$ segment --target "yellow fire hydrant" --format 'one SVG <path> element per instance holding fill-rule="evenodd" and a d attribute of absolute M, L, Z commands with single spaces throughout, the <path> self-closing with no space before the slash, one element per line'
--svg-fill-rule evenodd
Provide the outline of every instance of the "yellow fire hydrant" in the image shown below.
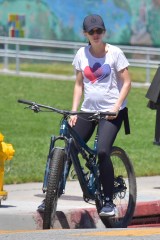
<path fill-rule="evenodd" d="M 4 170 L 5 172 L 4 168 L 5 162 L 7 160 L 11 160 L 15 152 L 15 150 L 13 148 L 12 144 L 10 144 L 3 142 L 4 137 L 0 132 L 0 205 L 1 203 L 1 199 L 6 200 L 7 196 L 8 193 L 4 190 L 3 191 L 4 177 Z"/>

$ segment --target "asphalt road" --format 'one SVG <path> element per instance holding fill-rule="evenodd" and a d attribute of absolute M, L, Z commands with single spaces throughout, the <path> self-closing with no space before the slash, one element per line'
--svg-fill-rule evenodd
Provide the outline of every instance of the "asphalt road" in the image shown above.
<path fill-rule="evenodd" d="M 0 231 L 0 240 L 42 240 L 43 239 L 48 240 L 80 240 L 105 240 L 109 239 L 120 240 L 152 240 L 159 240 L 160 238 L 160 228 L 139 228 L 117 229 L 106 229 L 108 230 L 100 229 L 72 229 L 64 230 L 66 229 L 61 230 L 56 229 L 52 230 L 27 231 Z"/>

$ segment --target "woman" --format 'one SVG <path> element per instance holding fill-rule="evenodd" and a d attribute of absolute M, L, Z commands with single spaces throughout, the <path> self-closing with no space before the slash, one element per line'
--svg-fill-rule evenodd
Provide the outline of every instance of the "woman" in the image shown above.
<path fill-rule="evenodd" d="M 103 20 L 100 15 L 90 15 L 84 18 L 83 26 L 84 36 L 89 40 L 89 45 L 85 47 L 80 48 L 75 56 L 73 62 L 76 72 L 76 79 L 73 96 L 72 111 L 77 111 L 79 107 L 83 92 L 85 94 L 81 108 L 82 111 L 99 111 L 104 112 L 108 111 L 115 112 L 117 116 L 111 116 L 99 121 L 98 126 L 98 147 L 97 147 L 99 163 L 100 176 L 106 200 L 105 204 L 98 215 L 103 216 L 115 216 L 115 206 L 112 200 L 113 196 L 114 178 L 114 173 L 112 163 L 110 159 L 111 148 L 118 132 L 126 115 L 126 98 L 129 92 L 131 86 L 131 82 L 128 70 L 129 63 L 121 50 L 117 47 L 103 42 L 103 38 L 106 30 Z M 80 135 L 86 142 L 89 140 L 92 135 L 97 124 L 96 122 L 87 121 L 87 116 L 80 117 L 76 115 L 70 118 L 70 124 Z"/>

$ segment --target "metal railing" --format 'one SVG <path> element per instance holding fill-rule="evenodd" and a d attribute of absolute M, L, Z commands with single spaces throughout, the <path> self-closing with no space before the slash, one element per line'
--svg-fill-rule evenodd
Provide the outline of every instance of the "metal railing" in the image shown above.
<path fill-rule="evenodd" d="M 77 50 L 82 46 L 86 46 L 86 43 L 78 42 L 58 41 L 33 39 L 15 38 L 4 37 L 0 37 L 0 55 L 3 59 L 4 65 L 4 70 L 8 70 L 9 62 L 9 58 L 15 59 L 16 67 L 16 73 L 19 74 L 20 68 L 21 59 L 45 60 L 49 61 L 66 62 L 72 62 L 74 56 Z M 159 67 L 160 61 L 160 48 L 131 46 L 125 46 L 118 46 L 123 50 L 131 66 L 140 67 L 146 68 L 146 83 L 150 83 L 150 69 Z"/>

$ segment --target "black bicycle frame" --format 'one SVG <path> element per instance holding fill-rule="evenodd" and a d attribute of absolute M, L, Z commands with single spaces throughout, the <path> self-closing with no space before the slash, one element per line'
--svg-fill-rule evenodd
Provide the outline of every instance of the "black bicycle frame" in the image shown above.
<path fill-rule="evenodd" d="M 93 150 L 87 146 L 87 145 L 81 137 L 77 134 L 73 128 L 72 129 L 68 123 L 66 124 L 69 126 L 67 126 L 72 137 L 70 141 L 70 153 L 72 160 L 73 165 L 78 177 L 79 182 L 85 197 L 90 199 L 95 200 L 95 194 L 97 194 L 99 193 L 94 191 L 99 190 L 100 190 L 99 177 L 99 172 L 98 167 L 96 163 L 96 157 L 97 151 L 96 153 L 96 148 Z M 81 166 L 80 161 L 78 157 L 78 151 L 86 161 L 86 166 L 90 171 L 92 175 L 90 175 L 90 178 L 87 178 Z"/>
<path fill-rule="evenodd" d="M 51 137 L 50 147 L 46 167 L 43 186 L 43 191 L 45 192 L 47 188 L 48 176 L 51 157 L 52 157 L 55 146 L 55 142 L 59 140 L 63 140 L 65 143 L 64 151 L 65 151 L 67 158 L 71 158 L 71 161 L 77 174 L 78 179 L 85 198 L 95 200 L 95 196 L 100 190 L 99 176 L 99 172 L 98 167 L 96 163 L 96 145 L 94 150 L 93 150 L 87 146 L 87 145 L 84 141 L 75 131 L 68 123 L 67 119 L 64 117 L 61 123 L 60 131 L 60 135 L 58 137 L 54 136 Z M 91 173 L 89 178 L 87 177 L 82 168 L 78 156 L 78 152 L 81 154 L 86 161 L 86 166 L 90 171 Z M 65 185 L 66 179 L 68 175 L 67 172 L 66 174 L 67 169 L 65 169 L 63 179 L 64 183 L 62 185 L 66 186 Z"/>

